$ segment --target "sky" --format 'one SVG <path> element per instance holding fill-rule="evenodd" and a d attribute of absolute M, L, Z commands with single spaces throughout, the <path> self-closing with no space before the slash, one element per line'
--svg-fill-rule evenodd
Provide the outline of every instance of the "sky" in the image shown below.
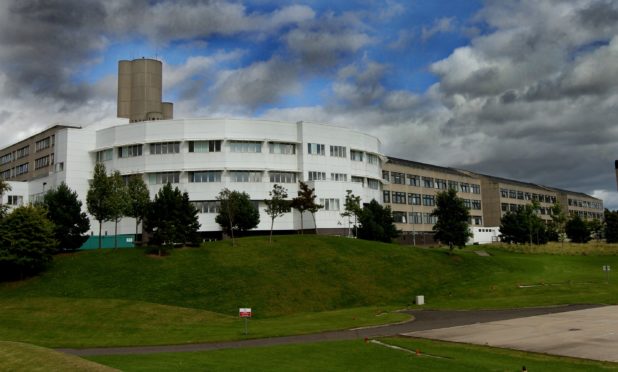
<path fill-rule="evenodd" d="M 86 126 L 128 122 L 116 117 L 117 61 L 122 59 L 157 58 L 164 63 L 164 100 L 174 102 L 175 118 L 208 117 L 258 118 L 295 122 L 300 120 L 353 128 L 380 137 L 386 155 L 584 192 L 603 199 L 606 207 L 618 210 L 614 161 L 618 156 L 618 2 L 599 0 L 487 0 L 406 0 L 288 1 L 264 0 L 242 1 L 100 0 L 2 0 L 0 4 L 0 148 L 58 122 Z"/>

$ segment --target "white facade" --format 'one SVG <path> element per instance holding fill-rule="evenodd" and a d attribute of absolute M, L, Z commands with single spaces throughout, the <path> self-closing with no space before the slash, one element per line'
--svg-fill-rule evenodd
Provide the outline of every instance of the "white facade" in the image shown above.
<path fill-rule="evenodd" d="M 472 238 L 469 239 L 468 244 L 488 244 L 495 243 L 500 241 L 500 232 L 499 227 L 482 227 L 472 226 L 471 229 L 473 234 Z"/>
<path fill-rule="evenodd" d="M 317 229 L 347 229 L 347 220 L 340 216 L 344 208 L 346 190 L 350 190 L 364 202 L 374 199 L 381 201 L 381 163 L 384 158 L 380 151 L 380 141 L 375 137 L 345 128 L 309 123 L 291 123 L 257 120 L 207 119 L 189 119 L 185 120 L 160 120 L 118 125 L 98 130 L 71 128 L 62 129 L 56 134 L 55 162 L 54 169 L 48 176 L 27 182 L 9 182 L 26 185 L 29 201 L 33 201 L 45 191 L 64 182 L 78 194 L 84 205 L 93 169 L 98 158 L 110 172 L 117 170 L 123 175 L 142 174 L 152 196 L 169 180 L 182 191 L 187 191 L 192 202 L 214 202 L 222 188 L 246 192 L 258 203 L 260 214 L 259 230 L 270 230 L 270 219 L 264 212 L 264 201 L 275 183 L 283 185 L 291 198 L 296 196 L 299 181 L 304 181 L 314 188 L 320 203 L 329 206 L 316 214 Z M 298 230 L 301 225 L 299 212 L 294 211 L 275 220 L 275 230 Z M 220 227 L 215 222 L 216 212 L 199 213 L 200 231 L 219 231 Z M 134 219 L 125 218 L 119 226 L 119 234 L 130 234 L 135 232 Z M 313 219 L 307 214 L 304 218 L 304 228 L 314 228 Z M 103 225 L 103 234 L 113 234 L 112 222 Z M 98 235 L 98 224 L 92 220 L 91 229 Z M 208 152 L 209 143 L 203 141 L 212 141 L 212 152 Z M 353 150 L 356 160 L 350 159 Z"/>

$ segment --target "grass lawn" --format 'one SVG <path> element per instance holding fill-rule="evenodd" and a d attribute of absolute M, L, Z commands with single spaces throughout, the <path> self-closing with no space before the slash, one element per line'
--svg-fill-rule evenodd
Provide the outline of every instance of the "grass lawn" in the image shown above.
<path fill-rule="evenodd" d="M 12 342 L 0 341 L 0 369 L 4 371 L 30 371 L 34 372 L 39 371 L 43 372 L 52 371 L 87 371 L 100 372 L 117 371 L 115 369 L 86 360 L 78 357 L 65 354 L 41 347 L 22 343 Z"/>
<path fill-rule="evenodd" d="M 597 371 L 618 370 L 618 365 L 614 364 L 506 350 L 502 349 L 406 338 L 386 338 L 379 341 L 391 345 L 396 345 L 409 351 L 395 350 L 378 344 L 359 341 L 342 341 L 257 348 L 233 349 L 204 352 L 180 353 L 167 353 L 144 355 L 105 356 L 89 357 L 88 359 L 126 371 L 218 371 L 241 370 L 264 371 L 446 371 L 520 371 L 524 365 L 531 371 Z M 413 352 L 418 349 L 422 350 L 419 357 Z"/>

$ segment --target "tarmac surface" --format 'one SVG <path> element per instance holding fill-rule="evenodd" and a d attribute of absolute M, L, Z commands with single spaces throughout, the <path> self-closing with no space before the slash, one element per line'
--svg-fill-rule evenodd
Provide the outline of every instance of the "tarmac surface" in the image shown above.
<path fill-rule="evenodd" d="M 152 346 L 118 347 L 74 349 L 56 349 L 59 351 L 80 356 L 103 355 L 144 354 L 170 352 L 187 352 L 249 347 L 255 347 L 342 340 L 349 340 L 400 335 L 420 331 L 433 330 L 472 324 L 497 321 L 548 314 L 554 314 L 577 311 L 577 310 L 598 308 L 599 305 L 569 305 L 561 306 L 517 309 L 460 311 L 456 310 L 412 310 L 403 312 L 413 315 L 415 320 L 403 323 L 388 325 L 292 336 L 243 340 L 237 341 L 174 345 Z"/>
<path fill-rule="evenodd" d="M 494 321 L 485 323 L 411 332 L 403 335 L 407 336 L 475 344 L 549 354 L 614 362 L 618 362 L 618 306 L 605 306 L 583 310 L 564 312 L 513 319 Z"/>

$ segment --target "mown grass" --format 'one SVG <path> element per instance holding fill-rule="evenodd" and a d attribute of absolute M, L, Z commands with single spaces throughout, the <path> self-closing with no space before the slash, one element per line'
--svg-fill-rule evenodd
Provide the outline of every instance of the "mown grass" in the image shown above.
<path fill-rule="evenodd" d="M 550 242 L 544 245 L 496 244 L 489 246 L 483 246 L 483 248 L 476 246 L 471 249 L 499 249 L 512 252 L 531 254 L 573 255 L 609 255 L 611 256 L 618 255 L 618 244 L 610 244 L 597 240 L 592 240 L 587 243 L 583 244 L 567 242 L 562 243 L 558 242 Z"/>
<path fill-rule="evenodd" d="M 290 345 L 259 348 L 233 349 L 204 352 L 182 353 L 167 353 L 143 355 L 89 357 L 88 359 L 126 371 L 220 371 L 241 370 L 264 371 L 512 371 L 521 371 L 523 365 L 530 371 L 605 371 L 618 369 L 616 364 L 553 356 L 477 346 L 416 339 L 398 338 L 386 338 L 379 341 L 392 345 L 396 345 L 410 351 L 395 350 L 378 344 L 359 341 L 345 341 Z M 421 352 L 420 357 L 414 353 L 418 348 Z"/>
<path fill-rule="evenodd" d="M 117 371 L 117 370 L 100 364 L 77 357 L 65 354 L 41 347 L 24 343 L 0 341 L 0 370 L 7 371 L 30 371 L 34 372 L 39 371 L 43 372 L 52 371 L 88 371 L 99 372 Z"/>

